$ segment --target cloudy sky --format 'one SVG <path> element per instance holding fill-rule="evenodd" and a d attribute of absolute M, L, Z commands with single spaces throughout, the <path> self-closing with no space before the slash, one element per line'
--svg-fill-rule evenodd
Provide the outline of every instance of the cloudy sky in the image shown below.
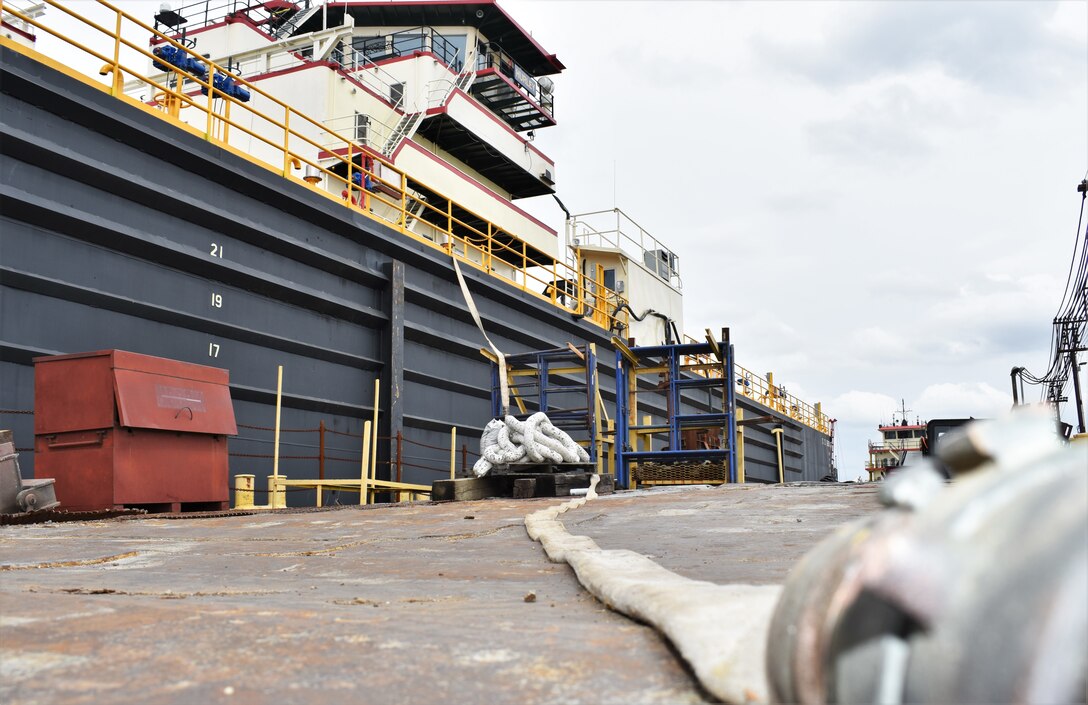
<path fill-rule="evenodd" d="M 789 391 L 823 406 L 838 422 L 837 447 L 841 480 L 862 476 L 867 442 L 904 398 L 912 419 L 996 415 L 1010 406 L 1009 371 L 1016 364 L 1041 374 L 1048 364 L 1051 321 L 1058 308 L 1074 244 L 1079 202 L 1075 187 L 1088 171 L 1088 2 L 661 2 L 500 0 L 503 7 L 569 68 L 556 78 L 557 127 L 538 131 L 537 145 L 557 161 L 559 196 L 574 213 L 618 206 L 679 254 L 685 289 L 685 330 L 731 327 L 739 363 L 758 373 L 772 371 Z M 563 215 L 549 198 L 528 206 L 559 228 Z M 118 2 L 140 17 L 152 15 L 158 2 Z"/>
<path fill-rule="evenodd" d="M 1088 170 L 1088 3 L 1000 2 L 796 2 L 554 2 L 505 0 L 501 5 L 569 68 L 556 79 L 557 127 L 539 131 L 536 144 L 557 161 L 560 198 L 575 212 L 619 206 L 679 254 L 685 289 L 686 331 L 731 327 L 739 363 L 757 372 L 774 371 L 790 392 L 820 402 L 838 422 L 837 447 L 841 480 L 859 477 L 878 421 L 889 421 L 900 399 L 920 418 L 998 415 L 1010 406 L 1009 371 L 1016 364 L 1040 373 L 1048 366 L 1051 321 L 1059 305 L 1074 244 L 1080 199 L 1074 188 Z"/>

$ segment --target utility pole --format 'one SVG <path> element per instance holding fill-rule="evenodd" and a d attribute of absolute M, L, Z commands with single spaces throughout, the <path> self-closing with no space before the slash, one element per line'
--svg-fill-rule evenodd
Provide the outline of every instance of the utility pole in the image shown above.
<path fill-rule="evenodd" d="M 1025 368 L 1016 366 L 1012 368 L 1010 373 L 1012 389 L 1013 403 L 1013 407 L 1019 406 L 1021 402 L 1018 394 L 1017 383 L 1017 378 Z"/>
<path fill-rule="evenodd" d="M 1073 381 L 1074 393 L 1074 400 L 1078 422 L 1078 433 L 1082 434 L 1086 433 L 1084 409 L 1079 378 L 1079 368 L 1076 353 L 1086 349 L 1080 347 L 1080 343 L 1076 327 L 1070 326 L 1072 335 L 1071 345 L 1069 349 L 1070 363 L 1071 373 Z"/>

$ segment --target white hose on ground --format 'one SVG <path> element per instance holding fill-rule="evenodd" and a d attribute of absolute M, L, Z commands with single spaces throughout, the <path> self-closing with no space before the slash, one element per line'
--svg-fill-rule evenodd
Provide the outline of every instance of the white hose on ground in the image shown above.
<path fill-rule="evenodd" d="M 488 422 L 481 437 L 480 456 L 473 469 L 477 477 L 483 477 L 494 469 L 505 470 L 512 464 L 523 463 L 588 463 L 590 459 L 587 451 L 579 445 L 566 433 L 552 424 L 544 412 L 537 412 L 528 417 L 524 422 L 508 414 L 504 420 L 494 419 Z"/>
<path fill-rule="evenodd" d="M 550 561 L 569 563 L 584 587 L 608 607 L 653 627 L 670 640 L 706 689 L 725 703 L 744 704 L 769 702 L 769 690 L 764 664 L 771 615 L 782 588 L 778 585 L 721 585 L 683 577 L 664 568 L 642 554 L 627 550 L 602 550 L 590 537 L 569 534 L 559 519 L 560 514 L 579 508 L 596 497 L 595 487 L 599 478 L 594 475 L 587 495 L 528 515 L 524 520 L 528 535 L 541 543 Z"/>

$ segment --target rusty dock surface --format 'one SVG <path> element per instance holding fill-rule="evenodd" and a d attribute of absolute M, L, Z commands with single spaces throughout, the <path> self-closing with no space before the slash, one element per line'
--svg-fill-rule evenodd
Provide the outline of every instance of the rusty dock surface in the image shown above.
<path fill-rule="evenodd" d="M 524 515 L 562 500 L 552 498 L 379 506 L 194 519 L 160 517 L 0 527 L 0 703 L 459 703 L 697 703 L 709 700 L 658 633 L 609 610 L 584 591 L 568 566 L 550 563 L 522 526 Z M 717 582 L 782 583 L 794 562 L 833 528 L 878 508 L 874 488 L 853 485 L 751 486 L 666 489 L 601 497 L 562 518 L 570 533 L 589 535 L 603 548 L 632 548 L 683 576 Z"/>

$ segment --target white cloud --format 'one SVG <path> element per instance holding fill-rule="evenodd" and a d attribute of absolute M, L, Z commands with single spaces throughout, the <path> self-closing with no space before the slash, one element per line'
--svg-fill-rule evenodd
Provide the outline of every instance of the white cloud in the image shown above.
<path fill-rule="evenodd" d="M 964 382 L 960 383 L 941 383 L 928 386 L 924 389 L 914 402 L 917 411 L 927 419 L 944 418 L 992 418 L 1006 413 L 1011 405 L 1011 392 L 998 390 L 987 382 Z"/>
<path fill-rule="evenodd" d="M 778 37 L 758 40 L 762 54 L 773 66 L 831 88 L 868 81 L 877 76 L 937 68 L 949 76 L 975 84 L 985 90 L 1008 94 L 1033 95 L 1052 83 L 1076 77 L 1079 72 L 1068 68 L 1070 62 L 1083 57 L 1076 34 L 1052 30 L 1057 15 L 1075 15 L 1054 3 L 943 2 L 939 3 L 892 2 L 875 4 L 838 5 L 835 22 L 820 33 L 799 41 L 785 41 Z"/>
<path fill-rule="evenodd" d="M 875 428 L 880 421 L 890 421 L 892 414 L 899 404 L 899 400 L 882 393 L 852 390 L 834 398 L 824 406 L 832 411 L 837 420 L 843 423 L 854 423 Z"/>

